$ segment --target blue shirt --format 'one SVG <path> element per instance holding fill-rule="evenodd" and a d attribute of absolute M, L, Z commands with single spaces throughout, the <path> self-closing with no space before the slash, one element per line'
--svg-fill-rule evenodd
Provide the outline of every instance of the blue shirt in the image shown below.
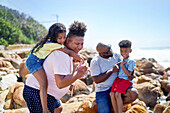
<path fill-rule="evenodd" d="M 136 65 L 135 61 L 130 59 L 129 57 L 128 59 L 127 59 L 124 61 L 122 62 L 126 62 L 127 61 L 126 65 L 125 63 L 124 65 L 127 70 L 132 72 L 134 69 Z M 126 80 L 129 80 L 127 75 L 126 75 L 123 70 L 119 65 L 120 70 L 119 68 L 118 77 L 121 78 L 122 78 Z M 131 80 L 130 82 L 132 82 Z"/>

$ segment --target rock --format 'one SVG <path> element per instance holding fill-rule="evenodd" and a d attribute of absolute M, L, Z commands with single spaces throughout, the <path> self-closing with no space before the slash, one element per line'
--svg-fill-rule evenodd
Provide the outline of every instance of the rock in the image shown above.
<path fill-rule="evenodd" d="M 0 62 L 0 67 L 4 67 L 12 69 L 15 69 L 9 60 L 10 59 L 6 60 L 8 59 L 1 59 Z"/>
<path fill-rule="evenodd" d="M 160 80 L 162 91 L 163 89 L 164 95 L 168 95 L 168 94 L 170 91 L 170 81 L 166 80 L 162 80 L 161 82 Z"/>
<path fill-rule="evenodd" d="M 8 110 L 4 110 L 4 112 L 2 113 L 30 113 L 28 109 L 29 108 L 19 108 L 21 109 L 16 109 Z"/>
<path fill-rule="evenodd" d="M 124 113 L 146 113 L 146 109 L 144 107 L 137 105 L 133 105 L 135 106 L 131 106 L 133 107 Z"/>
<path fill-rule="evenodd" d="M 144 107 L 146 109 L 147 108 L 146 104 L 142 101 L 141 101 L 138 99 L 135 100 L 135 101 L 131 103 L 131 106 L 138 105 Z"/>
<path fill-rule="evenodd" d="M 136 67 L 139 69 L 146 69 L 154 67 L 154 64 L 152 62 L 145 60 L 136 60 Z"/>
<path fill-rule="evenodd" d="M 72 91 L 68 91 L 67 94 L 64 95 L 60 100 L 64 103 L 68 101 L 71 97 L 72 96 L 74 96 L 80 94 L 89 94 L 90 92 L 87 85 L 82 81 L 78 79 L 79 80 L 77 80 L 73 83 L 74 85 L 69 89 Z"/>
<path fill-rule="evenodd" d="M 25 77 L 28 73 L 29 75 L 30 73 L 27 68 L 26 65 L 25 61 L 26 62 L 24 59 L 20 64 L 19 70 L 19 74 L 22 78 L 22 79 L 24 83 L 26 79 L 25 78 Z"/>
<path fill-rule="evenodd" d="M 13 100 L 12 99 L 8 99 L 8 101 L 7 99 L 3 108 L 6 109 L 12 109 L 13 107 Z"/>
<path fill-rule="evenodd" d="M 84 78 L 79 79 L 84 82 L 86 85 L 90 85 L 93 84 L 93 80 L 91 74 L 90 76 L 90 71 L 89 74 Z"/>
<path fill-rule="evenodd" d="M 79 102 L 83 101 L 86 97 L 87 98 L 88 95 L 82 94 L 78 95 L 77 95 L 68 100 L 66 103 L 70 103 Z"/>
<path fill-rule="evenodd" d="M 16 110 L 17 108 L 26 107 L 26 103 L 23 97 L 23 91 L 24 87 L 18 87 L 20 88 L 16 88 L 14 94 L 13 95 L 13 99 L 14 101 L 18 106 L 15 105 Z"/>
<path fill-rule="evenodd" d="M 123 105 L 123 112 L 126 112 L 127 111 L 132 107 L 131 104 L 125 104 L 127 105 Z"/>
<path fill-rule="evenodd" d="M 15 69 L 19 69 L 20 65 L 20 61 L 19 61 L 15 59 L 11 59 L 11 63 Z"/>
<path fill-rule="evenodd" d="M 9 74 L 5 76 L 2 76 L 2 80 L 0 82 L 0 90 L 4 90 L 11 87 L 12 86 L 17 82 L 17 77 L 13 74 Z"/>
<path fill-rule="evenodd" d="M 63 102 L 61 103 L 66 103 L 71 97 L 71 91 L 69 91 L 61 98 L 59 99 Z"/>
<path fill-rule="evenodd" d="M 4 108 L 5 109 L 14 109 L 24 107 L 26 107 L 26 103 L 24 99 L 23 98 L 23 93 L 24 83 L 20 82 L 16 82 L 9 90 L 8 94 L 6 98 L 6 102 Z"/>
<path fill-rule="evenodd" d="M 73 95 L 84 94 L 89 94 L 90 92 L 86 84 L 82 81 L 78 79 L 79 80 L 77 80 L 74 82 Z"/>
<path fill-rule="evenodd" d="M 160 80 L 160 79 L 162 76 L 158 74 L 152 73 L 148 74 L 146 74 L 146 76 L 153 79 L 154 80 L 155 79 Z"/>
<path fill-rule="evenodd" d="M 77 111 L 77 113 L 98 113 L 97 106 L 95 98 L 95 92 L 94 92 L 90 94 L 81 104 L 78 108 Z"/>
<path fill-rule="evenodd" d="M 10 90 L 6 90 L 2 92 L 1 91 L 0 98 L 0 104 L 2 104 L 4 102 L 7 95 L 9 91 Z"/>
<path fill-rule="evenodd" d="M 169 67 L 165 69 L 166 72 L 170 71 L 170 67 Z"/>
<path fill-rule="evenodd" d="M 141 74 L 145 74 L 143 75 L 150 73 L 156 73 L 155 69 L 153 68 L 146 68 L 144 69 L 140 69 L 139 71 L 143 73 Z"/>
<path fill-rule="evenodd" d="M 162 113 L 166 107 L 166 106 L 160 104 L 156 104 L 153 111 L 155 113 Z"/>
<path fill-rule="evenodd" d="M 2 67 L 1 66 L 0 71 L 3 71 L 7 73 L 8 74 L 12 73 L 12 71 L 8 68 Z"/>
<path fill-rule="evenodd" d="M 166 101 L 170 101 L 170 91 L 166 99 Z"/>
<path fill-rule="evenodd" d="M 0 57 L 7 58 L 7 56 L 5 52 L 0 52 Z"/>
<path fill-rule="evenodd" d="M 62 113 L 76 113 L 77 110 L 81 103 L 82 102 L 75 102 L 73 103 L 66 103 L 62 104 L 63 108 Z"/>
<path fill-rule="evenodd" d="M 145 76 L 146 75 L 140 75 L 142 76 L 138 77 L 137 84 L 139 84 L 145 82 L 149 82 L 154 81 L 150 78 Z"/>
<path fill-rule="evenodd" d="M 16 89 L 20 87 L 24 87 L 24 83 L 20 82 L 16 82 L 12 87 L 10 87 L 7 97 L 7 101 L 9 99 L 13 99 L 13 95 L 15 91 L 15 89 Z"/>
<path fill-rule="evenodd" d="M 147 106 L 154 107 L 156 105 L 157 99 L 159 96 L 160 98 L 161 92 L 160 93 L 161 89 L 159 87 L 155 87 L 155 86 L 148 82 L 145 82 L 140 84 L 136 84 L 132 85 L 138 90 L 138 98 L 143 101 L 144 101 Z"/>
<path fill-rule="evenodd" d="M 28 52 L 21 52 L 16 54 L 18 55 L 22 58 L 25 58 Z"/>
<path fill-rule="evenodd" d="M 164 113 L 170 113 L 170 106 L 168 106 L 168 108 L 167 106 L 163 112 Z"/>
<path fill-rule="evenodd" d="M 70 99 L 65 103 L 63 105 L 63 109 L 62 113 L 75 113 L 80 105 L 81 105 L 82 101 L 86 98 L 87 98 L 87 95 L 83 94 L 79 94 L 81 95 L 77 95 L 73 97 L 70 98 L 72 99 Z"/>

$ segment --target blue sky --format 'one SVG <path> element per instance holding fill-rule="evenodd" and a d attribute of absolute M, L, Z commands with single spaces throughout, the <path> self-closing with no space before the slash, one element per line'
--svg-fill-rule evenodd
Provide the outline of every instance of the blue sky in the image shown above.
<path fill-rule="evenodd" d="M 75 21 L 79 21 L 84 22 L 87 26 L 87 32 L 85 38 L 85 42 L 84 46 L 87 48 L 94 48 L 98 42 L 103 42 L 109 44 L 111 44 L 113 49 L 117 49 L 119 41 L 126 39 L 131 40 L 134 48 L 157 47 L 170 47 L 170 0 L 0 0 L 0 4 L 19 11 L 20 13 L 23 12 L 28 15 L 32 17 L 42 24 L 48 29 L 50 25 L 57 21 L 56 16 L 58 14 L 58 21 L 64 24 L 68 28 L 70 24 Z"/>

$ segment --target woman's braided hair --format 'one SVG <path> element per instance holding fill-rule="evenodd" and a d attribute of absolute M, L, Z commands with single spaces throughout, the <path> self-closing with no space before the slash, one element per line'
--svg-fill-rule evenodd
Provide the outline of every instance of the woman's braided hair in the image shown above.
<path fill-rule="evenodd" d="M 38 51 L 39 51 L 39 49 L 43 47 L 44 44 L 48 41 L 54 43 L 59 43 L 57 42 L 58 34 L 61 33 L 66 32 L 66 28 L 63 24 L 59 23 L 56 23 L 54 24 L 50 27 L 47 35 L 39 41 L 39 44 L 38 42 L 32 50 L 33 53 L 34 51 L 34 53 Z"/>

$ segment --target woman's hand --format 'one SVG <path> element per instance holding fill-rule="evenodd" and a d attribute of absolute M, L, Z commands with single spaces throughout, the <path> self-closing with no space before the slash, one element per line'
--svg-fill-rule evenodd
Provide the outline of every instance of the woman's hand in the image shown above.
<path fill-rule="evenodd" d="M 83 75 L 87 75 L 88 71 L 88 67 L 87 63 L 83 62 L 80 62 L 79 66 L 78 64 L 76 71 L 77 69 L 77 75 L 81 77 L 78 78 L 85 76 Z"/>

